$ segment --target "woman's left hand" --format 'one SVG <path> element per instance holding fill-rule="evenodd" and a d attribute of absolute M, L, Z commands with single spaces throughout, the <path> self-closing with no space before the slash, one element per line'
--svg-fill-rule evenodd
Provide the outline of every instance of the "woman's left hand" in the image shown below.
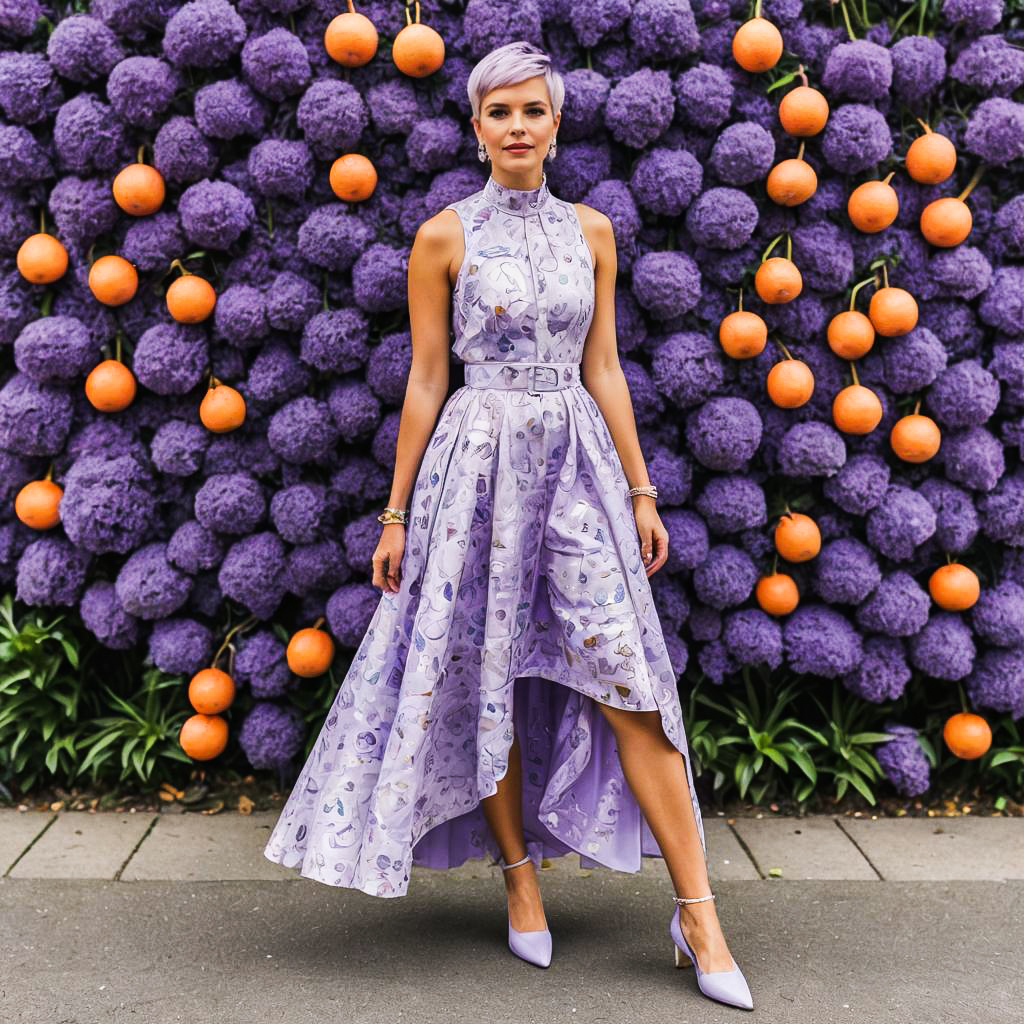
<path fill-rule="evenodd" d="M 640 542 L 641 554 L 648 578 L 667 561 L 668 545 L 668 533 L 662 522 L 655 506 L 654 500 L 644 495 L 639 495 L 634 498 L 634 513 Z"/>

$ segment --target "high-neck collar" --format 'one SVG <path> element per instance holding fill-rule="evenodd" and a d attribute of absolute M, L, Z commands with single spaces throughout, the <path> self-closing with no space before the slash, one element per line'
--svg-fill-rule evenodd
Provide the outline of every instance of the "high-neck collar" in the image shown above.
<path fill-rule="evenodd" d="M 542 181 L 540 186 L 529 190 L 517 189 L 502 185 L 495 180 L 492 174 L 488 179 L 484 188 L 484 196 L 491 203 L 505 212 L 523 216 L 539 213 L 551 195 L 547 183 L 546 172 L 542 170 Z"/>

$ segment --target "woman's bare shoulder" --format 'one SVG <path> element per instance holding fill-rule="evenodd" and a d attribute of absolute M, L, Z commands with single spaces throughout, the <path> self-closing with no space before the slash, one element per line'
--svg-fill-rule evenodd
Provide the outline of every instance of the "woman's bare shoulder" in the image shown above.
<path fill-rule="evenodd" d="M 464 248 L 464 237 L 460 216 L 454 209 L 446 208 L 421 223 L 417 231 L 416 244 L 420 245 L 429 256 L 432 264 L 446 267 L 449 285 L 453 286 L 459 270 Z"/>
<path fill-rule="evenodd" d="M 613 225 L 609 218 L 602 212 L 582 203 L 574 203 L 584 236 L 589 245 L 593 255 L 595 268 L 600 261 L 602 253 L 607 253 L 609 246 L 614 247 Z"/>

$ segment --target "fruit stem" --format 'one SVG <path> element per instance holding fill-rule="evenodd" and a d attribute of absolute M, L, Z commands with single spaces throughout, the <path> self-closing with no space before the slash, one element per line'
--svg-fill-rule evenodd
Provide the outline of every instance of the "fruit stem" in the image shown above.
<path fill-rule="evenodd" d="M 771 242 L 762 255 L 761 260 L 762 264 L 765 261 L 779 240 L 783 238 L 785 233 L 779 233 Z"/>
<path fill-rule="evenodd" d="M 741 285 L 739 290 L 738 309 L 741 313 L 743 310 L 743 286 Z"/>
<path fill-rule="evenodd" d="M 46 211 L 45 206 L 40 208 L 40 233 L 45 233 L 45 217 Z"/>
<path fill-rule="evenodd" d="M 926 134 L 931 134 L 932 130 L 928 124 L 919 117 L 914 117 L 922 127 Z"/>
<path fill-rule="evenodd" d="M 843 18 L 850 40 L 855 41 L 856 37 L 852 29 L 847 10 L 844 0 L 839 0 Z"/>
<path fill-rule="evenodd" d="M 258 621 L 256 615 L 250 615 L 248 618 L 237 624 L 227 633 L 221 645 L 218 649 L 211 662 L 211 667 L 216 667 L 216 663 L 222 653 L 229 645 L 230 640 L 234 634 L 249 627 Z"/>
<path fill-rule="evenodd" d="M 806 139 L 801 139 L 800 145 L 798 151 L 796 158 L 798 160 L 802 160 L 804 152 L 805 149 Z"/>
<path fill-rule="evenodd" d="M 762 0 L 756 0 L 753 17 L 756 18 L 760 18 L 762 9 Z"/>
<path fill-rule="evenodd" d="M 120 329 L 116 332 L 116 343 L 115 358 L 117 362 L 122 362 L 122 333 Z"/>
<path fill-rule="evenodd" d="M 882 181 L 882 183 L 888 185 L 891 181 L 896 172 L 895 169 L 889 173 Z"/>
<path fill-rule="evenodd" d="M 319 629 L 320 625 L 325 621 L 325 616 L 320 616 L 314 623 L 312 627 L 314 629 Z"/>
<path fill-rule="evenodd" d="M 795 359 L 789 351 L 785 345 L 781 340 L 776 337 L 775 340 L 777 345 L 779 346 L 789 360 Z"/>
<path fill-rule="evenodd" d="M 885 289 L 889 287 L 889 283 L 887 271 L 887 264 L 883 264 L 882 267 L 884 285 Z"/>
<path fill-rule="evenodd" d="M 268 232 L 270 239 L 274 239 L 274 231 L 272 207 L 269 197 L 266 201 L 267 212 L 266 217 Z"/>
<path fill-rule="evenodd" d="M 985 169 L 986 165 L 982 163 L 976 170 L 965 189 L 959 194 L 958 198 L 962 201 L 966 199 L 980 181 Z"/>
<path fill-rule="evenodd" d="M 46 481 L 50 481 L 52 478 L 54 467 L 52 460 L 43 479 Z"/>
<path fill-rule="evenodd" d="M 786 258 L 791 261 L 792 253 L 792 241 L 790 233 L 786 231 Z"/>
<path fill-rule="evenodd" d="M 915 403 L 913 410 L 913 415 L 917 415 L 919 411 L 922 399 L 918 398 Z"/>
<path fill-rule="evenodd" d="M 854 385 L 859 386 L 859 380 L 857 372 L 856 365 L 855 361 L 850 360 L 850 364 L 851 373 Z"/>
<path fill-rule="evenodd" d="M 853 311 L 855 308 L 856 295 L 860 288 L 869 283 L 873 282 L 877 282 L 877 275 L 873 275 L 872 277 L 864 279 L 856 284 L 852 289 L 849 310 Z"/>
<path fill-rule="evenodd" d="M 137 163 L 144 163 L 144 159 L 145 143 L 139 146 L 137 153 Z"/>
<path fill-rule="evenodd" d="M 193 274 L 184 265 L 178 257 L 171 262 L 170 267 L 171 271 L 177 267 L 181 272 L 183 276 L 189 275 Z"/>
<path fill-rule="evenodd" d="M 40 313 L 41 318 L 49 316 L 55 296 L 55 291 L 49 290 L 45 295 L 41 304 Z"/>
<path fill-rule="evenodd" d="M 801 82 L 804 87 L 809 87 L 808 79 L 803 65 L 801 62 L 796 73 Z"/>

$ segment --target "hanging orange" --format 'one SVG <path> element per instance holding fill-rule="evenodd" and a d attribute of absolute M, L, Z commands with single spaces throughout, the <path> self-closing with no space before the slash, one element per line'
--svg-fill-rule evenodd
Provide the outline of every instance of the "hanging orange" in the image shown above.
<path fill-rule="evenodd" d="M 51 529 L 60 522 L 59 505 L 64 493 L 63 488 L 52 480 L 43 479 L 28 482 L 19 491 L 15 499 L 15 514 L 20 521 L 32 529 L 41 530 Z"/>
<path fill-rule="evenodd" d="M 945 610 L 958 612 L 967 610 L 975 605 L 980 596 L 980 584 L 977 574 L 967 566 L 953 561 L 938 568 L 929 577 L 928 586 L 930 594 L 938 606 Z"/>
<path fill-rule="evenodd" d="M 930 459 L 938 452 L 941 442 L 941 433 L 935 421 L 927 416 L 919 414 L 909 414 L 896 421 L 890 433 L 890 442 L 892 449 L 897 456 L 905 461 L 913 463 L 921 463 Z"/>
<path fill-rule="evenodd" d="M 773 364 L 766 377 L 766 390 L 773 403 L 781 408 L 797 408 L 805 404 L 811 398 L 814 388 L 814 376 L 809 366 L 801 360 L 787 357 Z"/>
<path fill-rule="evenodd" d="M 747 359 L 759 355 L 765 348 L 767 336 L 767 324 L 758 314 L 748 311 L 734 311 L 723 318 L 719 330 L 719 338 L 724 352 L 732 358 Z"/>
<path fill-rule="evenodd" d="M 786 94 L 779 103 L 778 114 L 780 123 L 785 133 L 797 137 L 811 137 L 820 133 L 825 126 L 829 113 L 829 105 L 825 96 L 819 91 L 809 86 L 799 85 Z"/>
<path fill-rule="evenodd" d="M 215 758 L 221 754 L 226 747 L 228 739 L 228 726 L 226 720 L 218 715 L 209 715 L 197 713 L 185 720 L 179 734 L 179 742 L 184 752 L 194 760 L 205 761 Z"/>
<path fill-rule="evenodd" d="M 377 53 L 379 41 L 378 32 L 373 22 L 363 14 L 354 11 L 352 0 L 348 0 L 348 12 L 342 13 L 333 18 L 325 30 L 324 41 L 325 50 L 333 60 L 345 67 L 360 67 L 370 62 Z"/>
<path fill-rule="evenodd" d="M 188 698 L 195 711 L 205 715 L 215 715 L 228 709 L 233 702 L 236 692 L 236 687 L 232 676 L 220 669 L 213 667 L 208 667 L 197 672 L 190 681 L 188 691 Z"/>
<path fill-rule="evenodd" d="M 871 297 L 868 314 L 875 331 L 885 337 L 895 337 L 907 334 L 917 325 L 919 310 L 915 299 L 907 290 L 892 286 L 877 289 Z"/>
<path fill-rule="evenodd" d="M 975 760 L 981 757 L 990 749 L 992 741 L 991 729 L 984 717 L 968 712 L 961 712 L 951 715 L 946 721 L 943 731 L 943 739 L 951 753 L 964 760 Z"/>
<path fill-rule="evenodd" d="M 372 195 L 378 182 L 378 176 L 372 161 L 361 154 L 349 153 L 337 158 L 332 165 L 329 174 L 329 183 L 334 193 L 341 199 L 347 201 L 364 201 Z"/>
<path fill-rule="evenodd" d="M 421 23 L 413 23 L 405 26 L 395 37 L 392 47 L 392 58 L 396 67 L 405 74 L 415 78 L 423 78 L 437 71 L 443 65 L 445 54 L 445 45 L 442 36 L 434 29 Z"/>
<path fill-rule="evenodd" d="M 927 204 L 921 212 L 919 222 L 921 233 L 929 243 L 938 247 L 950 248 L 961 244 L 969 235 L 973 226 L 973 216 L 966 202 L 956 197 L 942 197 Z"/>
<path fill-rule="evenodd" d="M 235 388 L 225 384 L 218 384 L 208 390 L 201 402 L 199 412 L 200 420 L 207 429 L 217 433 L 225 433 L 238 428 L 244 423 L 246 412 L 246 404 L 243 397 Z"/>
<path fill-rule="evenodd" d="M 911 143 L 905 157 L 905 167 L 909 176 L 916 182 L 929 185 L 939 184 L 947 180 L 953 173 L 956 166 L 957 154 L 954 144 L 945 136 L 929 129 Z"/>
<path fill-rule="evenodd" d="M 811 165 L 803 159 L 790 158 L 782 161 L 772 167 L 765 181 L 766 192 L 770 199 L 780 205 L 791 207 L 801 204 L 814 195 L 817 190 L 818 182 L 816 173 Z"/>
<path fill-rule="evenodd" d="M 756 17 L 748 20 L 738 27 L 732 41 L 732 53 L 738 65 L 748 72 L 761 72 L 769 70 L 777 64 L 783 52 L 783 41 L 781 33 L 775 24 L 762 17 Z"/>
<path fill-rule="evenodd" d="M 840 390 L 834 398 L 832 409 L 833 419 L 837 429 L 845 433 L 857 435 L 866 435 L 875 429 L 881 421 L 883 414 L 883 407 L 876 393 L 861 384 L 853 384 Z"/>
<path fill-rule="evenodd" d="M 213 313 L 217 298 L 215 290 L 207 280 L 195 274 L 190 273 L 181 276 L 173 281 L 166 291 L 165 302 L 171 316 L 177 323 L 196 324 L 205 320 Z"/>
<path fill-rule="evenodd" d="M 848 216 L 855 227 L 865 233 L 877 233 L 889 227 L 896 219 L 899 209 L 898 195 L 891 185 L 880 180 L 872 180 L 861 184 L 852 191 L 848 199 L 847 206 Z"/>
<path fill-rule="evenodd" d="M 875 329 L 869 317 L 857 310 L 846 310 L 834 316 L 827 326 L 827 341 L 832 351 L 841 358 L 852 361 L 860 358 L 872 348 L 875 340 Z"/>
<path fill-rule="evenodd" d="M 792 577 L 784 573 L 777 572 L 760 578 L 755 589 L 755 596 L 761 609 L 770 615 L 779 616 L 789 614 L 799 605 L 799 593 L 795 582 Z"/>
<path fill-rule="evenodd" d="M 790 562 L 801 562 L 811 560 L 821 551 L 821 533 L 815 521 L 803 513 L 793 512 L 781 516 L 774 533 L 774 538 L 776 549 L 780 556 Z"/>
<path fill-rule="evenodd" d="M 770 304 L 779 304 L 791 301 L 802 292 L 802 276 L 794 261 L 784 257 L 770 257 L 762 262 L 755 273 L 754 283 L 756 292 L 763 301 Z"/>
<path fill-rule="evenodd" d="M 146 216 L 155 213 L 161 209 L 166 195 L 164 178 L 155 167 L 142 163 L 136 163 L 128 165 L 119 172 L 112 182 L 112 191 L 116 202 L 123 211 L 134 216 Z"/>
<path fill-rule="evenodd" d="M 122 363 L 112 358 L 101 362 L 90 372 L 85 381 L 85 394 L 90 403 L 97 409 L 104 412 L 118 412 L 129 406 L 135 398 L 137 388 L 135 376 L 130 369 Z"/>
<path fill-rule="evenodd" d="M 112 306 L 124 305 L 135 296 L 138 286 L 138 276 L 135 268 L 127 259 L 115 254 L 99 257 L 91 266 L 88 277 L 88 283 L 91 291 L 100 302 Z"/>
<path fill-rule="evenodd" d="M 49 234 L 40 232 L 29 236 L 24 240 L 19 248 L 16 258 L 17 269 L 28 282 L 35 284 L 45 284 L 52 283 L 63 277 L 67 270 L 69 258 L 65 246 L 56 238 Z"/>
<path fill-rule="evenodd" d="M 326 631 L 311 627 L 298 630 L 290 639 L 286 653 L 287 662 L 292 672 L 301 677 L 312 678 L 324 674 L 332 663 L 335 651 L 334 643 L 331 637 Z"/>

